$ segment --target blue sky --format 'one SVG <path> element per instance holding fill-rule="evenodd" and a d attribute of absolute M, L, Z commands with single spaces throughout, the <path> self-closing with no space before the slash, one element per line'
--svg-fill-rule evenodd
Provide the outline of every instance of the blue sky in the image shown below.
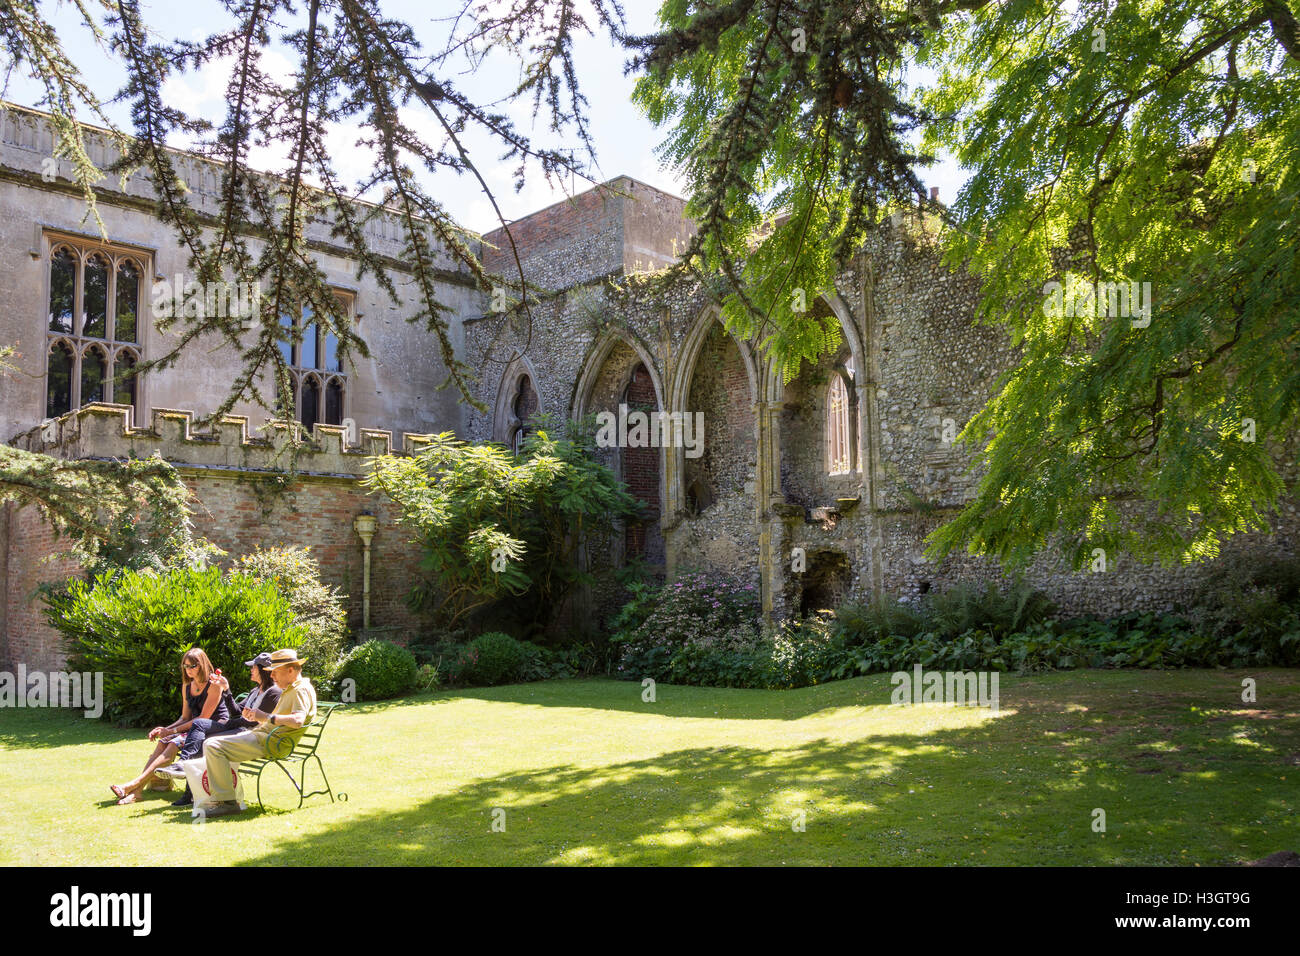
<path fill-rule="evenodd" d="M 678 174 L 660 164 L 654 150 L 663 137 L 630 101 L 634 78 L 624 75 L 625 52 L 599 33 L 579 40 L 575 53 L 582 91 L 589 101 L 589 115 L 597 153 L 594 179 L 605 180 L 624 174 L 680 196 L 684 191 Z M 582 180 L 549 185 L 537 170 L 531 170 L 522 193 L 513 190 L 514 162 L 499 162 L 500 147 L 487 136 L 468 136 L 468 150 L 493 189 L 507 219 L 517 218 L 561 199 L 571 190 L 586 188 Z M 54 15 L 69 51 L 92 87 L 103 96 L 122 87 L 124 71 L 95 45 L 70 4 L 61 4 Z M 147 24 L 161 34 L 192 40 L 229 26 L 229 18 L 216 0 L 186 0 L 182 3 L 158 2 L 145 4 Z M 229 63 L 169 79 L 164 91 L 169 102 L 211 120 L 219 120 L 226 106 L 224 91 Z M 444 172 L 425 180 L 456 219 L 470 228 L 485 231 L 498 225 L 491 207 L 473 179 Z M 517 79 L 517 66 L 502 55 L 490 58 L 475 72 L 463 58 L 447 77 L 466 94 L 481 101 L 505 95 Z M 459 11 L 460 3 L 444 1 L 388 0 L 382 6 L 386 16 L 405 19 L 430 49 L 445 40 L 447 25 L 439 20 Z M 355 146 L 355 133 L 341 127 L 330 136 L 332 158 L 341 173 L 363 176 L 370 162 Z M 921 173 L 922 182 L 940 188 L 941 199 L 952 201 L 966 178 L 962 171 L 948 159 Z M 624 7 L 632 33 L 652 32 L 658 5 L 650 0 L 626 0 Z M 14 73 L 3 93 L 5 100 L 37 106 L 41 89 L 33 82 Z M 251 156 L 254 166 L 272 171 L 283 167 L 284 155 L 262 149 Z M 434 120 L 421 106 L 411 106 L 410 124 L 434 134 Z M 577 146 L 544 130 L 531 130 L 538 142 L 551 147 Z M 269 55 L 268 66 L 288 72 L 290 60 L 274 48 Z M 531 129 L 528 106 L 520 104 L 509 112 L 524 129 Z M 124 127 L 129 122 L 125 106 L 112 105 L 109 113 Z"/>

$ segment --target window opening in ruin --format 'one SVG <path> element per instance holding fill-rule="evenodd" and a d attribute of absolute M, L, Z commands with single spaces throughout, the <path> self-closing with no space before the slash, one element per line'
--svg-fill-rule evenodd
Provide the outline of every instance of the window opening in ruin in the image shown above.
<path fill-rule="evenodd" d="M 539 398 L 528 374 L 521 374 L 516 383 L 514 397 L 510 404 L 510 437 L 509 444 L 514 454 L 518 455 L 522 453 L 525 440 L 532 430 L 528 425 L 529 420 L 535 415 L 539 407 Z"/>
<path fill-rule="evenodd" d="M 850 436 L 849 396 L 843 378 L 838 374 L 833 373 L 827 401 L 827 412 L 828 470 L 831 475 L 849 474 L 852 467 Z"/>
<path fill-rule="evenodd" d="M 847 556 L 840 552 L 824 551 L 810 554 L 808 567 L 801 578 L 799 613 L 802 618 L 821 610 L 833 610 L 845 602 L 850 595 L 851 572 Z"/>

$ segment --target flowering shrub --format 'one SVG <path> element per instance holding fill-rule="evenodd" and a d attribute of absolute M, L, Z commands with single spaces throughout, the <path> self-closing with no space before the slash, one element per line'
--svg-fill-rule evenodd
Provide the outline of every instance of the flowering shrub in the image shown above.
<path fill-rule="evenodd" d="M 611 642 L 621 649 L 616 667 L 618 675 L 638 681 L 646 677 L 682 683 L 703 683 L 703 663 L 717 654 L 743 656 L 759 641 L 758 624 L 761 607 L 757 585 L 734 575 L 716 572 L 691 572 L 659 587 L 635 585 L 632 599 L 616 619 Z"/>

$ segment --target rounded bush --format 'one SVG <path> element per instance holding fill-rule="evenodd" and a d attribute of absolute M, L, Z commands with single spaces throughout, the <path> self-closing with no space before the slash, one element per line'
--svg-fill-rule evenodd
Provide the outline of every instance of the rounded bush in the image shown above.
<path fill-rule="evenodd" d="M 192 647 L 201 647 L 229 679 L 236 695 L 247 688 L 243 662 L 263 651 L 299 646 L 305 638 L 288 602 L 270 582 L 235 573 L 224 576 L 218 569 L 172 569 L 160 574 L 149 570 L 100 575 L 94 581 L 74 580 L 63 590 L 46 593 L 46 617 L 69 641 L 72 669 L 104 673 L 104 717 L 131 725 L 167 723 L 182 713 L 181 656 Z"/>
<path fill-rule="evenodd" d="M 527 647 L 506 633 L 490 632 L 479 636 L 467 646 L 462 657 L 463 666 L 462 671 L 463 679 L 472 684 L 492 685 L 510 682 L 518 679 L 529 657 Z"/>
<path fill-rule="evenodd" d="M 357 646 L 345 659 L 338 673 L 339 681 L 350 679 L 355 682 L 356 699 L 361 702 L 394 698 L 414 689 L 419 676 L 419 667 L 413 654 L 408 650 L 390 642 L 376 639 Z"/>

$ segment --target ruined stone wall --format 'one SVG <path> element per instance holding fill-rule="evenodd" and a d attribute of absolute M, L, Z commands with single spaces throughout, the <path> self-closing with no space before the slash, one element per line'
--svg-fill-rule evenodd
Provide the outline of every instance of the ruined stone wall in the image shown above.
<path fill-rule="evenodd" d="M 854 456 L 849 473 L 833 475 L 829 473 L 827 447 L 828 397 L 833 378 L 849 359 L 848 347 L 842 346 L 836 353 L 825 355 L 814 365 L 804 362 L 799 376 L 784 385 L 780 424 L 781 456 L 781 488 L 787 501 L 808 510 L 835 504 L 836 499 L 857 496 L 862 480 L 862 456 Z M 849 443 L 853 445 L 860 428 L 860 411 L 856 405 L 856 389 L 847 389 L 849 402 Z"/>
<path fill-rule="evenodd" d="M 755 480 L 756 458 L 756 437 L 753 408 L 754 400 L 743 360 L 736 341 L 716 322 L 709 332 L 697 361 L 686 406 L 686 412 L 703 412 L 705 435 L 703 455 L 686 462 L 686 483 L 689 490 L 699 480 L 707 489 L 707 500 L 713 502 L 746 492 L 746 486 Z"/>
<path fill-rule="evenodd" d="M 660 525 L 662 512 L 660 449 L 646 446 L 622 449 L 621 473 L 629 491 L 645 508 L 645 516 L 642 520 L 631 523 L 625 531 L 625 555 L 638 557 L 652 565 L 661 566 L 665 564 L 664 542 Z M 651 376 L 642 362 L 638 361 L 634 369 L 624 397 L 629 410 L 649 414 L 660 411 Z"/>
<path fill-rule="evenodd" d="M 620 271 L 623 263 L 622 197 L 612 188 L 596 188 L 579 194 L 511 223 L 509 239 L 504 229 L 491 230 L 483 236 L 483 265 L 491 273 L 499 274 L 511 282 L 517 281 L 520 262 L 527 282 L 537 289 L 558 290 Z"/>
<path fill-rule="evenodd" d="M 694 224 L 684 218 L 685 201 L 623 175 L 510 223 L 508 239 L 504 227 L 484 233 L 483 260 L 486 270 L 515 282 L 521 264 L 528 284 L 537 290 L 558 291 L 610 276 L 652 271 L 673 263 L 694 233 Z"/>
<path fill-rule="evenodd" d="M 960 582 L 979 584 L 1006 578 L 997 562 L 959 553 L 936 565 L 924 556 L 925 538 L 973 494 L 981 473 L 966 473 L 967 453 L 961 446 L 943 442 L 944 419 L 959 432 L 991 396 L 996 377 L 1016 360 L 1004 331 L 974 325 L 973 318 L 979 287 L 975 277 L 942 266 L 927 226 L 916 219 L 884 225 L 865 247 L 871 280 L 874 327 L 873 349 L 880 373 L 876 401 L 880 468 L 875 476 L 877 515 L 851 515 L 841 525 L 851 547 L 863 522 L 875 521 L 866 538 L 875 540 L 873 563 L 879 568 L 879 585 L 884 594 L 915 597 L 930 590 L 942 591 Z M 1219 561 L 1174 568 L 1143 564 L 1126 555 L 1108 555 L 1106 572 L 1071 571 L 1055 553 L 1043 553 L 1025 573 L 1026 581 L 1050 594 L 1065 614 L 1115 614 L 1135 610 L 1169 610 L 1193 600 L 1206 576 L 1228 565 L 1295 553 L 1297 514 L 1295 501 L 1287 500 L 1274 520 L 1274 535 L 1246 535 L 1228 542 Z M 1289 450 L 1278 450 L 1286 474 L 1295 477 L 1294 439 Z M 858 592 L 871 593 L 863 581 Z"/>
<path fill-rule="evenodd" d="M 913 507 L 918 498 L 937 506 L 963 502 L 975 488 L 976 477 L 964 474 L 966 459 L 958 446 L 942 441 L 945 420 L 959 432 L 991 396 L 996 377 L 1015 360 L 1005 331 L 975 325 L 972 318 L 978 295 L 978 279 L 963 272 L 949 270 L 938 260 L 937 234 L 914 219 L 903 226 L 886 225 L 866 246 L 872 269 L 872 294 L 875 316 L 873 349 L 879 365 L 878 409 L 880 458 L 883 470 L 877 505 L 887 509 Z"/>

